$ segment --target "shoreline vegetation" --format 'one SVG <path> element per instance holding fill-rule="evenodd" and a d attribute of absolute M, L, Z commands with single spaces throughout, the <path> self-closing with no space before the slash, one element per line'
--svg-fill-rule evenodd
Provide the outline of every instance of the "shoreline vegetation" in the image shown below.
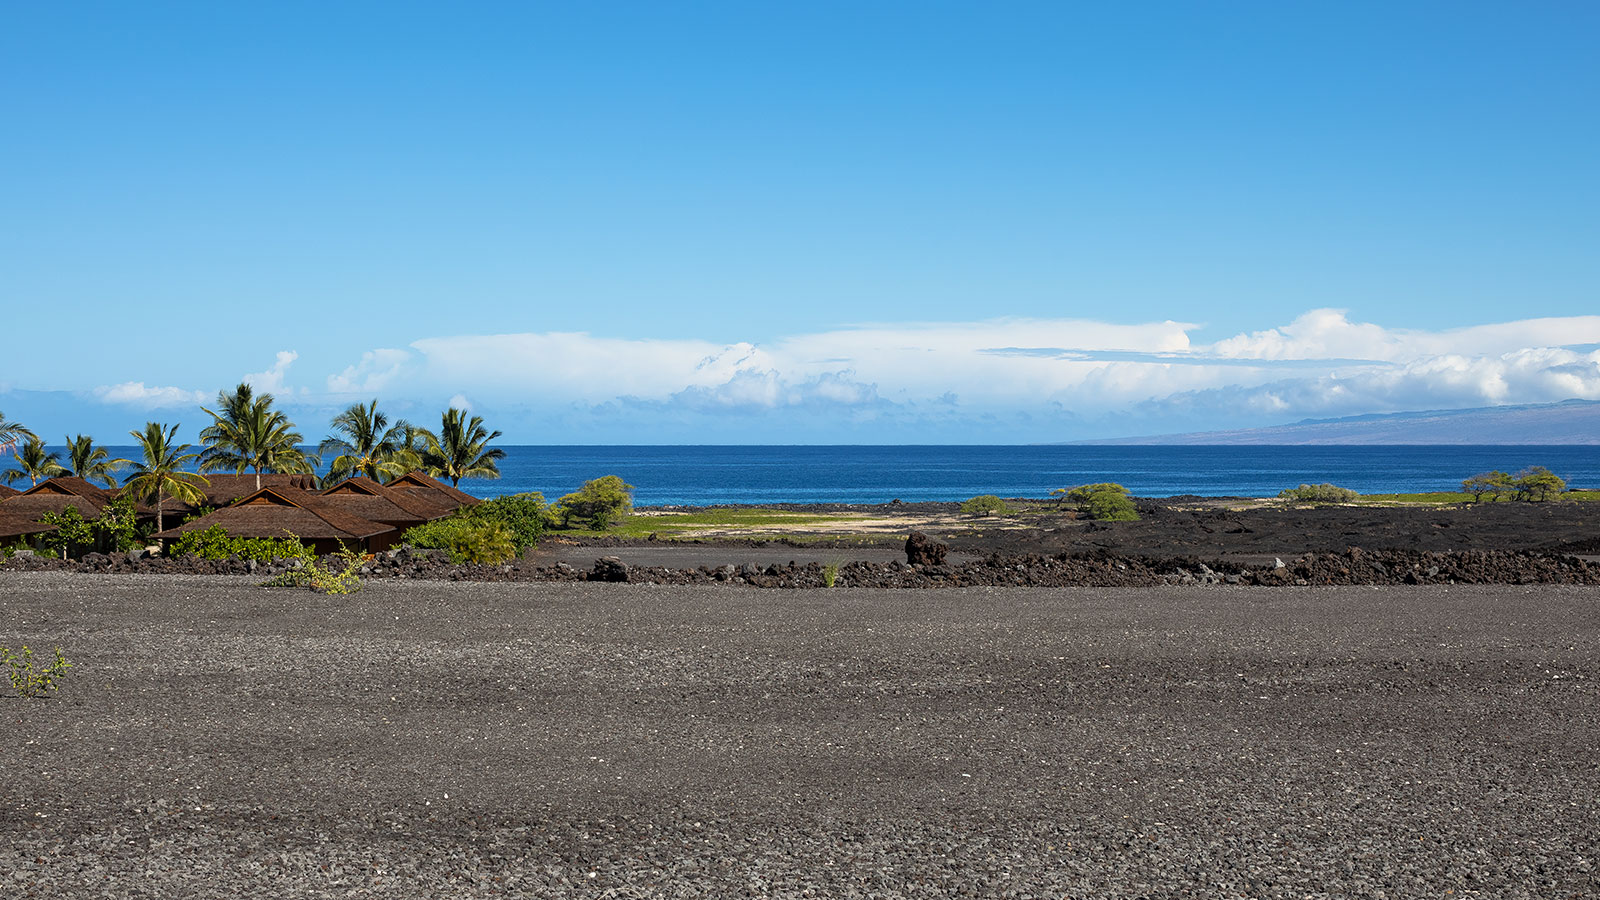
<path fill-rule="evenodd" d="M 393 546 L 439 553 L 453 565 L 503 565 L 535 556 L 544 542 L 570 546 L 778 543 L 795 547 L 893 549 L 917 532 L 968 549 L 1053 549 L 1067 533 L 1106 535 L 1105 529 L 1154 528 L 1140 520 L 1192 513 L 1233 516 L 1259 511 L 1491 509 L 1501 507 L 1546 507 L 1600 500 L 1600 491 L 1574 490 L 1544 466 L 1531 466 L 1513 474 L 1494 470 L 1464 477 L 1460 490 L 1364 495 L 1329 483 L 1285 488 L 1275 497 L 1138 497 L 1113 481 L 1062 487 L 1043 498 L 979 495 L 958 503 L 713 505 L 633 508 L 633 487 L 614 474 L 596 477 L 551 503 L 538 493 L 509 494 L 455 507 L 404 528 L 398 539 L 378 546 L 352 541 L 333 547 L 362 559 Z M 181 537 L 165 529 L 165 511 L 174 501 L 187 505 L 186 523 L 207 516 L 204 488 L 221 472 L 243 478 L 260 492 L 264 477 L 299 476 L 309 491 L 327 492 L 343 483 L 397 484 L 412 472 L 457 485 L 464 479 L 496 479 L 505 452 L 492 444 L 502 434 L 461 409 L 446 409 L 435 431 L 383 413 L 377 400 L 352 405 L 334 417 L 314 454 L 304 451 L 304 436 L 268 395 L 243 384 L 219 393 L 198 447 L 176 441 L 178 425 L 152 422 L 136 433 L 141 460 L 114 459 L 87 434 L 68 437 L 66 459 L 49 450 L 35 433 L 0 414 L 0 454 L 12 459 L 1 479 L 17 487 L 0 499 L 1 519 L 12 496 L 25 496 L 62 477 L 103 483 L 108 500 L 90 517 L 70 503 L 45 512 L 0 534 L 3 556 L 159 555 L 164 542 L 169 556 L 273 563 L 324 557 L 331 546 L 322 540 L 317 553 L 292 532 L 236 535 L 219 526 L 180 527 Z M 1398 542 L 1393 536 L 1363 540 L 1370 549 L 1393 549 Z M 1180 547 L 1183 541 L 1168 537 L 1145 549 L 1163 553 Z M 1086 549 L 1109 549 L 1102 539 Z"/>

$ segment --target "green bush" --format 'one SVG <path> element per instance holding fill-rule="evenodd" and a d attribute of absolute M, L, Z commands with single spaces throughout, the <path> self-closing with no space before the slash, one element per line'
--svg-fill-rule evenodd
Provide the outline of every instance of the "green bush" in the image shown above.
<path fill-rule="evenodd" d="M 240 538 L 231 536 L 218 524 L 205 529 L 187 532 L 171 545 L 168 555 L 179 558 L 191 553 L 205 559 L 221 560 L 236 556 L 242 559 L 265 563 L 277 559 L 310 558 L 311 552 L 296 538 L 273 539 L 261 538 Z"/>
<path fill-rule="evenodd" d="M 1088 495 L 1081 505 L 1081 510 L 1091 519 L 1102 521 L 1135 521 L 1139 519 L 1136 508 L 1127 494 L 1112 490 L 1101 490 Z"/>
<path fill-rule="evenodd" d="M 964 513 L 977 516 L 1008 515 L 1013 511 L 1002 499 L 995 495 L 980 495 L 971 498 L 961 504 L 960 510 Z"/>
<path fill-rule="evenodd" d="M 1080 504 L 1086 503 L 1093 495 L 1104 493 L 1114 493 L 1126 497 L 1130 494 L 1127 488 L 1117 483 L 1093 483 L 1067 488 L 1057 489 L 1051 493 L 1058 495 L 1065 495 L 1066 500 Z"/>
<path fill-rule="evenodd" d="M 1073 487 L 1056 489 L 1051 494 L 1075 503 L 1080 513 L 1091 519 L 1101 521 L 1137 521 L 1139 517 L 1126 486 L 1115 483 L 1093 483 Z"/>
<path fill-rule="evenodd" d="M 1516 491 L 1516 499 L 1531 501 L 1547 500 L 1566 489 L 1566 481 L 1542 466 L 1531 466 L 1519 471 L 1511 483 Z"/>
<path fill-rule="evenodd" d="M 498 497 L 465 509 L 460 515 L 469 521 L 501 525 L 508 533 L 517 555 L 529 547 L 535 547 L 550 524 L 553 515 L 542 494 L 537 492 L 530 492 Z"/>
<path fill-rule="evenodd" d="M 1280 491 L 1279 498 L 1298 502 L 1321 503 L 1347 503 L 1356 501 L 1360 495 L 1355 491 L 1327 483 L 1316 485 L 1302 484 L 1296 488 Z"/>
<path fill-rule="evenodd" d="M 635 487 L 627 484 L 618 476 L 610 475 L 585 482 L 578 491 L 561 497 L 556 503 L 556 513 L 563 528 L 572 528 L 574 523 L 595 530 L 603 530 L 624 518 L 632 508 L 631 492 Z"/>
<path fill-rule="evenodd" d="M 438 520 L 408 529 L 403 538 L 406 543 L 420 549 L 437 549 L 445 551 L 454 563 L 476 563 L 501 564 L 515 557 L 518 551 L 514 534 L 504 522 L 473 518 L 463 515 Z"/>

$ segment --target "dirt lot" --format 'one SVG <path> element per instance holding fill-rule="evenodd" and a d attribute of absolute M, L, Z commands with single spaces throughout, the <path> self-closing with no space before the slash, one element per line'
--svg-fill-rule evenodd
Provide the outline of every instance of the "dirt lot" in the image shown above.
<path fill-rule="evenodd" d="M 0 700 L 8 747 L 0 762 L 0 888 L 7 896 L 216 897 L 758 896 L 895 897 L 1591 897 L 1599 894 L 1600 589 L 1551 587 L 1019 589 L 770 591 L 637 585 L 378 582 L 348 599 L 260 588 L 245 579 L 0 572 L 0 644 L 61 645 L 78 666 L 49 701 Z"/>

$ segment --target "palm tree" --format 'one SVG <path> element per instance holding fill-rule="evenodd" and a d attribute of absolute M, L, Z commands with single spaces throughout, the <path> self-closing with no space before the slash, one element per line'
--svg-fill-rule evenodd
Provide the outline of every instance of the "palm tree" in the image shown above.
<path fill-rule="evenodd" d="M 103 480 L 108 487 L 117 487 L 117 480 L 114 473 L 129 464 L 129 460 L 118 458 L 110 458 L 108 450 L 94 445 L 91 437 L 81 434 L 67 440 L 68 457 L 72 474 L 90 481 L 97 479 Z"/>
<path fill-rule="evenodd" d="M 324 484 L 329 485 L 359 474 L 381 482 L 391 480 L 419 466 L 420 454 L 408 447 L 411 436 L 416 430 L 402 419 L 386 430 L 388 417 L 377 410 L 377 400 L 367 405 L 354 404 L 333 419 L 330 427 L 344 437 L 327 437 L 318 448 L 319 457 L 335 451 L 338 455 L 332 459 Z"/>
<path fill-rule="evenodd" d="M 32 436 L 32 432 L 19 423 L 7 420 L 2 412 L 0 415 L 0 455 L 9 450 L 23 438 Z"/>
<path fill-rule="evenodd" d="M 445 411 L 442 417 L 442 426 L 438 435 L 426 432 L 421 433 L 427 445 L 422 455 L 423 468 L 432 476 L 449 478 L 455 486 L 464 477 L 500 478 L 495 460 L 505 458 L 504 450 L 486 448 L 489 442 L 501 435 L 499 431 L 488 432 L 480 416 L 472 416 L 469 420 L 465 411 L 452 408 Z"/>
<path fill-rule="evenodd" d="M 143 432 L 129 432 L 140 444 L 144 460 L 132 463 L 132 474 L 125 484 L 125 490 L 138 499 L 148 500 L 154 497 L 157 517 L 156 532 L 164 531 L 161 505 L 167 494 L 190 504 L 203 503 L 205 496 L 201 488 L 209 482 L 202 476 L 184 471 L 184 466 L 198 458 L 198 454 L 189 452 L 191 444 L 174 444 L 179 425 L 174 425 L 169 429 L 157 422 L 149 422 Z"/>
<path fill-rule="evenodd" d="M 255 397 L 249 384 L 240 383 L 232 394 L 221 390 L 217 396 L 221 413 L 205 409 L 214 419 L 213 424 L 202 430 L 201 437 L 208 447 L 199 455 L 201 473 L 231 470 L 242 475 L 247 468 L 255 470 L 257 490 L 262 472 L 312 473 L 315 469 L 315 460 L 308 458 L 298 445 L 304 440 L 284 413 L 270 409 L 274 400 L 270 393 Z"/>
<path fill-rule="evenodd" d="M 67 474 L 67 469 L 61 465 L 58 453 L 47 451 L 43 440 L 30 433 L 25 438 L 17 450 L 15 463 L 18 468 L 5 470 L 0 476 L 9 485 L 25 477 L 30 478 L 30 486 L 35 486 L 41 481 L 55 476 Z"/>

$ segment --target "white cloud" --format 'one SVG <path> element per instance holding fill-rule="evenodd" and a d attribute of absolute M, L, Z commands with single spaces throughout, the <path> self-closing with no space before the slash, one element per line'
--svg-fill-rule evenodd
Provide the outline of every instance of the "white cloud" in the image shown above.
<path fill-rule="evenodd" d="M 92 393 L 97 399 L 105 403 L 128 405 L 146 409 L 195 406 L 206 402 L 205 392 L 188 390 L 175 387 L 147 386 L 142 382 L 125 382 L 116 385 L 96 387 Z"/>
<path fill-rule="evenodd" d="M 448 408 L 470 413 L 473 408 L 471 401 L 464 394 L 458 393 L 451 397 L 447 404 Z"/>
<path fill-rule="evenodd" d="M 327 383 L 336 392 L 389 390 L 410 397 L 453 395 L 489 408 L 654 412 L 665 415 L 730 417 L 793 413 L 839 420 L 940 419 L 1032 415 L 1048 422 L 1125 414 L 1251 417 L 1259 424 L 1323 415 L 1600 397 L 1600 356 L 1574 344 L 1600 343 L 1600 316 L 1534 319 L 1442 331 L 1405 330 L 1351 320 L 1344 311 L 1319 309 L 1278 326 L 1197 345 L 1190 338 L 1197 325 L 1170 321 L 1128 325 L 1082 320 L 1021 320 L 873 325 L 794 335 L 759 343 L 615 338 L 581 333 L 533 333 L 439 337 L 418 340 L 407 350 L 373 350 Z"/>
<path fill-rule="evenodd" d="M 1333 359 L 1402 362 L 1449 354 L 1498 355 L 1532 347 L 1545 347 L 1600 342 L 1600 316 L 1538 318 L 1434 332 L 1386 328 L 1370 323 L 1350 322 L 1344 310 L 1319 309 L 1306 312 L 1287 325 L 1228 338 L 1204 349 L 1219 357 L 1271 360 L 1306 359 Z"/>
<path fill-rule="evenodd" d="M 411 354 L 405 350 L 384 348 L 363 353 L 361 360 L 327 379 L 328 390 L 334 394 L 369 393 L 382 390 L 400 375 L 411 358 Z"/>
<path fill-rule="evenodd" d="M 298 358 L 298 353 L 290 350 L 277 351 L 274 363 L 266 372 L 246 374 L 240 379 L 249 385 L 258 393 L 267 393 L 283 391 L 284 381 L 288 369 Z"/>

